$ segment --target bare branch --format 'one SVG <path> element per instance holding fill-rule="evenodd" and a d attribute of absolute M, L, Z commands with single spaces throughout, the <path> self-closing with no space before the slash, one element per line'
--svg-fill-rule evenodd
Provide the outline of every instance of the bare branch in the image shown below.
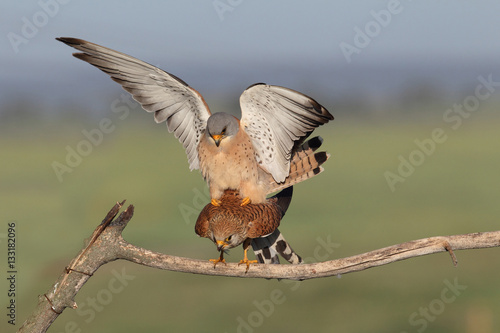
<path fill-rule="evenodd" d="M 197 274 L 247 278 L 272 278 L 302 280 L 340 275 L 363 270 L 415 257 L 441 252 L 448 251 L 455 266 L 457 261 L 453 251 L 458 250 L 500 247 L 500 231 L 487 232 L 448 236 L 434 237 L 416 240 L 345 258 L 312 264 L 290 265 L 275 265 L 253 264 L 247 272 L 246 267 L 233 263 L 214 265 L 210 261 L 191 259 L 163 254 L 132 245 L 123 239 L 122 232 L 132 217 L 135 208 L 131 205 L 114 220 L 124 201 L 114 206 L 94 232 L 88 244 L 72 261 L 49 291 L 40 297 L 37 307 L 18 332 L 45 332 L 66 307 L 77 308 L 74 297 L 82 287 L 101 265 L 118 259 L 122 259 L 146 266 L 166 270 Z"/>
<path fill-rule="evenodd" d="M 74 298 L 80 289 L 101 265 L 117 259 L 114 252 L 106 253 L 116 247 L 113 242 L 107 242 L 110 232 L 114 229 L 108 229 L 111 222 L 121 225 L 126 225 L 133 215 L 133 206 L 129 206 L 117 219 L 113 221 L 122 206 L 124 202 L 120 203 L 116 203 L 99 226 L 95 230 L 88 243 L 64 270 L 54 285 L 43 295 L 39 296 L 38 305 L 28 319 L 23 324 L 17 332 L 45 332 L 66 307 L 77 308 Z"/>
<path fill-rule="evenodd" d="M 252 278 L 272 278 L 302 280 L 333 276 L 355 272 L 411 258 L 445 251 L 449 252 L 455 265 L 457 261 L 453 250 L 476 249 L 500 246 L 500 231 L 449 236 L 434 237 L 416 240 L 380 249 L 350 257 L 312 264 L 292 265 L 274 265 L 252 264 L 248 272 L 244 272 L 246 268 L 235 263 L 229 263 L 225 265 L 220 264 L 215 267 L 211 262 L 167 255 L 151 251 L 135 246 L 124 241 L 119 242 L 120 250 L 116 253 L 123 259 L 147 266 L 166 270 L 197 274 Z"/>

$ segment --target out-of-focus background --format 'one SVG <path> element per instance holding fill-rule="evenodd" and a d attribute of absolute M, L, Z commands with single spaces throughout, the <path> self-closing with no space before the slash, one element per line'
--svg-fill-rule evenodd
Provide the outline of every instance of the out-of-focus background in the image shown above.
<path fill-rule="evenodd" d="M 37 304 L 37 296 L 46 292 L 115 202 L 125 199 L 137 209 L 123 236 L 131 243 L 164 253 L 207 260 L 217 256 L 214 244 L 194 234 L 194 223 L 203 205 L 209 201 L 200 173 L 190 172 L 182 145 L 103 73 L 70 55 L 74 51 L 53 38 L 61 36 L 78 37 L 127 53 L 179 76 L 204 95 L 213 112 L 226 111 L 239 115 L 238 99 L 241 92 L 256 81 L 291 87 L 315 98 L 335 115 L 334 121 L 316 131 L 325 138 L 324 146 L 332 155 L 323 174 L 296 187 L 292 204 L 280 228 L 296 251 L 311 262 L 340 258 L 419 238 L 499 230 L 500 162 L 499 106 L 500 76 L 499 2 L 491 1 L 366 1 L 362 2 L 217 0 L 211 1 L 92 1 L 42 0 L 4 3 L 0 16 L 1 37 L 0 116 L 0 278 L 1 332 L 14 332 Z M 333 332 L 453 332 L 486 333 L 500 331 L 499 250 L 495 249 L 457 251 L 459 265 L 454 268 L 447 253 L 422 257 L 343 276 L 301 282 L 273 281 L 200 276 L 154 270 L 118 260 L 101 268 L 75 298 L 80 310 L 65 310 L 48 332 L 212 332 Z M 16 326 L 8 325 L 7 243 L 9 222 L 16 224 Z M 228 261 L 239 261 L 242 249 L 231 250 Z"/>

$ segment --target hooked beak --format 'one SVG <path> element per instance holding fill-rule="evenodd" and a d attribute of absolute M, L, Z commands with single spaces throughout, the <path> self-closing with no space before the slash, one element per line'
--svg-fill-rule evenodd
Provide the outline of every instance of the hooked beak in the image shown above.
<path fill-rule="evenodd" d="M 221 142 L 223 136 L 221 135 L 212 135 L 212 139 L 213 139 L 217 147 L 219 147 L 220 144 L 220 140 Z"/>
<path fill-rule="evenodd" d="M 228 244 L 226 242 L 219 240 L 216 241 L 217 249 L 219 252 L 223 250 Z"/>

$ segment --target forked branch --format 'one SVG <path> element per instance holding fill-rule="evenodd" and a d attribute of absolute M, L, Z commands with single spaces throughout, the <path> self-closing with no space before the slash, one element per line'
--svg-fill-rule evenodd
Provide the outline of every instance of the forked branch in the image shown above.
<path fill-rule="evenodd" d="M 77 308 L 74 298 L 85 283 L 101 265 L 118 259 L 122 259 L 146 266 L 166 270 L 197 274 L 247 278 L 272 278 L 302 280 L 334 276 L 363 270 L 397 261 L 439 252 L 448 251 L 455 266 L 457 261 L 453 251 L 458 250 L 500 247 L 500 231 L 434 237 L 416 240 L 392 246 L 345 258 L 312 264 L 292 265 L 273 265 L 253 264 L 246 273 L 246 267 L 233 263 L 215 265 L 207 260 L 191 259 L 163 254 L 132 245 L 123 239 L 122 233 L 133 215 L 134 208 L 131 204 L 115 219 L 124 202 L 115 205 L 108 213 L 103 221 L 93 233 L 88 243 L 64 270 L 60 277 L 47 293 L 39 297 L 39 304 L 18 332 L 45 332 L 66 307 Z"/>

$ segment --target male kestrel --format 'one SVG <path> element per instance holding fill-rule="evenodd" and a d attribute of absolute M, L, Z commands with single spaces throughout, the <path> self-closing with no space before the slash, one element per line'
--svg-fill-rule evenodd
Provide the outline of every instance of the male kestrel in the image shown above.
<path fill-rule="evenodd" d="M 211 113 L 202 96 L 179 78 L 147 63 L 122 53 L 80 39 L 70 38 L 56 38 L 60 41 L 82 52 L 72 55 L 91 64 L 108 74 L 137 100 L 147 112 L 153 112 L 156 123 L 166 121 L 169 132 L 173 132 L 185 148 L 188 158 L 190 169 L 199 169 L 209 186 L 213 205 L 218 205 L 225 190 L 231 189 L 239 191 L 242 198 L 241 205 L 250 203 L 259 204 L 266 202 L 266 194 L 302 181 L 290 177 L 290 162 L 295 151 L 315 128 L 333 119 L 332 115 L 312 98 L 287 88 L 260 83 L 252 85 L 243 92 L 240 98 L 241 112 L 242 116 L 240 120 L 229 114 L 223 113 Z"/>

